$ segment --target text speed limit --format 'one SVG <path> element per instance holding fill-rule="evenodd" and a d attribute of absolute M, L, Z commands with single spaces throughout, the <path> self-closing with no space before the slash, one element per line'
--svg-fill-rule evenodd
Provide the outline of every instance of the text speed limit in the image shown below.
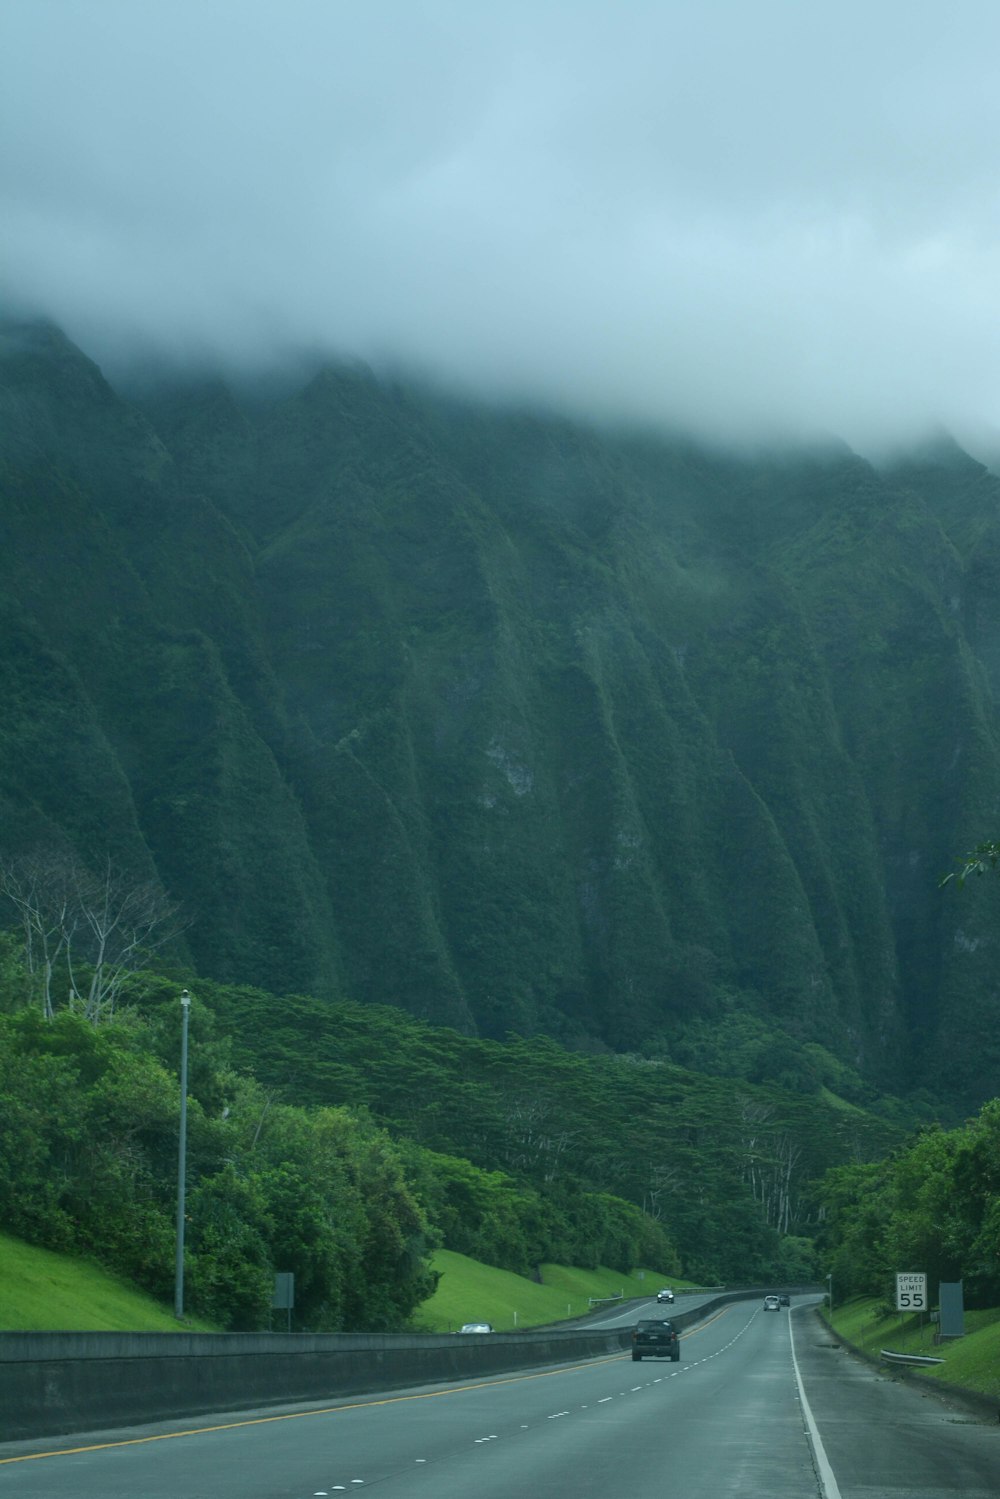
<path fill-rule="evenodd" d="M 924 1311 L 927 1307 L 927 1277 L 925 1273 L 896 1273 L 896 1311 Z"/>

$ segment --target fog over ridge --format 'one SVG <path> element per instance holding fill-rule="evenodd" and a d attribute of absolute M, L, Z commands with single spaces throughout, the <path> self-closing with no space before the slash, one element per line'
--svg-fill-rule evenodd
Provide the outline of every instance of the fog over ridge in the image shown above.
<path fill-rule="evenodd" d="M 989 61 L 1000 45 L 1000 9 L 981 0 L 944 4 L 711 0 L 704 5 L 570 0 L 476 8 L 452 0 L 220 1 L 33 0 L 0 13 L 0 195 L 0 289 L 14 308 L 49 315 L 111 372 L 145 361 L 251 369 L 307 350 L 423 372 L 483 395 L 538 400 L 584 414 L 678 424 L 712 436 L 795 435 L 830 429 L 861 446 L 905 439 L 934 424 L 1000 426 L 1000 105 Z"/>

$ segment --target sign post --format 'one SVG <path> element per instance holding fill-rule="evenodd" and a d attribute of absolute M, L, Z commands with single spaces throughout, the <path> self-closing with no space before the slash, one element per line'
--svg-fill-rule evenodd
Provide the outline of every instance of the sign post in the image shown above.
<path fill-rule="evenodd" d="M 274 1290 L 271 1303 L 272 1309 L 287 1309 L 288 1331 L 291 1332 L 292 1310 L 295 1304 L 294 1287 L 294 1272 L 280 1272 L 275 1274 L 274 1281 Z"/>
<path fill-rule="evenodd" d="M 964 1336 L 964 1306 L 962 1281 L 939 1283 L 939 1340 L 956 1337 Z"/>

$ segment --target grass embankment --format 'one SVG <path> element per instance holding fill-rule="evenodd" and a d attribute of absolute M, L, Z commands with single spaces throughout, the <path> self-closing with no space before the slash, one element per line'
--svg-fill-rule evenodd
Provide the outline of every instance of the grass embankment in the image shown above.
<path fill-rule="evenodd" d="M 193 1317 L 178 1325 L 170 1309 L 89 1262 L 37 1248 L 0 1233 L 0 1329 L 10 1331 L 218 1331 L 207 1321 Z M 689 1283 L 649 1270 L 626 1275 L 608 1269 L 589 1271 L 552 1265 L 542 1266 L 542 1284 L 447 1251 L 439 1251 L 433 1261 L 442 1278 L 436 1294 L 417 1311 L 412 1324 L 420 1331 L 452 1331 L 466 1321 L 486 1320 L 502 1331 L 581 1316 L 590 1309 L 589 1297 L 652 1296 L 664 1283 L 683 1288 Z"/>
<path fill-rule="evenodd" d="M 454 1252 L 440 1251 L 433 1258 L 434 1268 L 442 1274 L 436 1294 L 425 1302 L 414 1317 L 414 1326 L 423 1331 L 452 1331 L 467 1321 L 484 1320 L 503 1331 L 578 1317 L 593 1309 L 588 1298 L 653 1296 L 663 1284 L 683 1288 L 689 1283 L 647 1268 L 627 1274 L 603 1268 L 593 1271 L 550 1265 L 541 1266 L 542 1283 L 479 1263 Z"/>
<path fill-rule="evenodd" d="M 0 1329 L 8 1331 L 216 1331 L 214 1325 L 193 1316 L 178 1324 L 169 1308 L 89 1262 L 34 1247 L 0 1233 Z"/>
<path fill-rule="evenodd" d="M 922 1327 L 918 1316 L 903 1317 L 895 1313 L 885 1314 L 885 1302 L 877 1298 L 857 1298 L 835 1309 L 833 1319 L 834 1329 L 854 1346 L 878 1359 L 881 1349 L 943 1358 L 943 1363 L 928 1369 L 910 1370 L 911 1377 L 961 1387 L 1000 1400 L 1000 1308 L 965 1312 L 965 1337 L 936 1346 L 933 1339 L 935 1329 L 925 1316 Z"/>

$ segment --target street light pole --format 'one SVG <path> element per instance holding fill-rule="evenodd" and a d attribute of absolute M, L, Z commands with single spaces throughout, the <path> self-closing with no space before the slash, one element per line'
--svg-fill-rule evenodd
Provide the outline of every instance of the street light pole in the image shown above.
<path fill-rule="evenodd" d="M 828 1290 L 828 1305 L 830 1317 L 832 1322 L 833 1303 L 832 1288 L 832 1272 L 826 1275 Z"/>
<path fill-rule="evenodd" d="M 180 997 L 182 1009 L 182 1038 L 180 1084 L 180 1114 L 176 1234 L 174 1314 L 180 1321 L 184 1314 L 184 1248 L 187 1098 L 188 1036 L 189 1011 L 191 1000 L 189 992 L 185 988 Z"/>

